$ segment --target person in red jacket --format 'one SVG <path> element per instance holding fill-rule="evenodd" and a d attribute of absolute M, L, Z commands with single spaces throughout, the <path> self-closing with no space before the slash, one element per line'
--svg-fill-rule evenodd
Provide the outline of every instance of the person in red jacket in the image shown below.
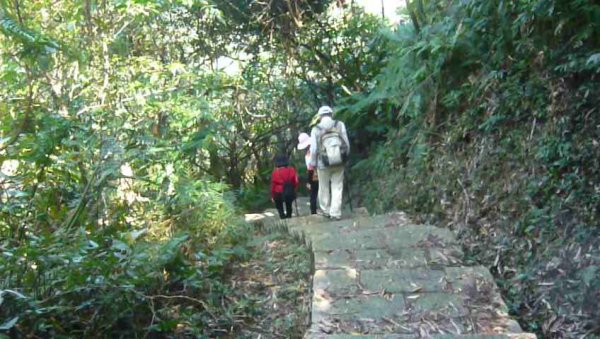
<path fill-rule="evenodd" d="M 296 193 L 299 183 L 296 170 L 292 167 L 288 166 L 288 158 L 285 156 L 279 156 L 275 158 L 276 167 L 272 173 L 271 182 L 271 199 L 275 204 L 281 219 L 290 218 L 292 217 L 292 204 L 296 197 Z"/>

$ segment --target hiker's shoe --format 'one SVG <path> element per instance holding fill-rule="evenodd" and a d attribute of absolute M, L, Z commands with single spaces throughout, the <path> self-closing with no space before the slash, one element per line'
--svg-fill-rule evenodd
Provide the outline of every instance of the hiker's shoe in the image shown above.
<path fill-rule="evenodd" d="M 338 221 L 342 219 L 342 217 L 340 216 L 331 216 L 330 218 L 333 220 Z"/>
<path fill-rule="evenodd" d="M 330 218 L 330 215 L 327 213 L 323 211 L 319 210 L 317 213 L 317 214 L 327 218 Z"/>

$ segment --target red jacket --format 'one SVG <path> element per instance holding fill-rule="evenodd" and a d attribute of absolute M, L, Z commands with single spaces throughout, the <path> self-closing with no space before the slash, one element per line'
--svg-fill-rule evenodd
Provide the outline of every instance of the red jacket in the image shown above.
<path fill-rule="evenodd" d="M 283 186 L 284 182 L 288 181 L 292 181 L 296 190 L 299 184 L 298 178 L 296 170 L 292 167 L 279 167 L 274 170 L 272 174 L 271 183 L 271 197 L 274 198 L 276 193 L 283 193 Z"/>

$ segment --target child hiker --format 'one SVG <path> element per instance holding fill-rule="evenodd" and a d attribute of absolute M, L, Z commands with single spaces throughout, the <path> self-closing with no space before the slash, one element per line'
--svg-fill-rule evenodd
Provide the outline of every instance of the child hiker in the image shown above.
<path fill-rule="evenodd" d="M 285 155 L 276 156 L 275 163 L 276 167 L 272 173 L 271 182 L 271 199 L 275 204 L 281 219 L 290 218 L 292 217 L 292 204 L 296 197 L 296 192 L 299 184 L 296 170 L 292 167 L 289 166 L 288 159 Z"/>

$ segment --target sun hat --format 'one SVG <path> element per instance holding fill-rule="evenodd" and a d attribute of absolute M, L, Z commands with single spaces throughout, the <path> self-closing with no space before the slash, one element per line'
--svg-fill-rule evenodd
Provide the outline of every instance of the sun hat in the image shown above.
<path fill-rule="evenodd" d="M 329 106 L 323 106 L 319 108 L 318 113 L 319 116 L 329 114 L 333 114 L 333 111 L 331 107 Z"/>
<path fill-rule="evenodd" d="M 310 136 L 306 133 L 301 133 L 298 138 L 298 147 L 297 145 L 298 150 L 302 150 L 307 148 L 310 144 Z"/>

